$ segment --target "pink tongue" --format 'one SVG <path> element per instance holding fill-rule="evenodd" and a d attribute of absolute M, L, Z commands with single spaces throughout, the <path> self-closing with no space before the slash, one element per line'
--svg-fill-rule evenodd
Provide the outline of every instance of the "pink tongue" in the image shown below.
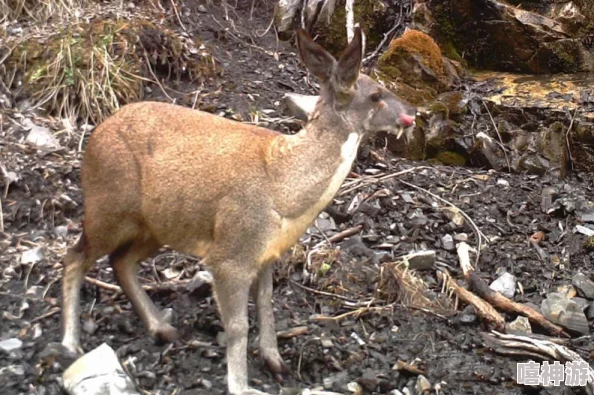
<path fill-rule="evenodd" d="M 407 115 L 405 114 L 401 114 L 399 118 L 400 122 L 403 125 L 401 126 L 407 127 L 411 126 L 414 122 L 415 118 L 412 116 Z"/>

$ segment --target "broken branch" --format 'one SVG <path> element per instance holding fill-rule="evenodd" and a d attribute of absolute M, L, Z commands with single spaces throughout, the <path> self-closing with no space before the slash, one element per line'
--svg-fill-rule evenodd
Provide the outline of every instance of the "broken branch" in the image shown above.
<path fill-rule="evenodd" d="M 496 308 L 500 309 L 506 312 L 519 314 L 527 317 L 530 321 L 539 325 L 554 335 L 561 336 L 569 338 L 570 336 L 559 326 L 551 322 L 542 315 L 530 307 L 513 301 L 504 296 L 498 292 L 491 289 L 486 282 L 475 273 L 471 271 L 467 276 L 470 286 L 475 292 L 477 294 Z"/>
<path fill-rule="evenodd" d="M 461 286 L 446 272 L 438 272 L 438 276 L 443 276 L 447 287 L 452 288 L 459 298 L 465 302 L 473 306 L 477 312 L 477 314 L 489 322 L 493 324 L 496 329 L 505 330 L 505 320 L 491 305 L 479 297 L 475 295 Z"/>
<path fill-rule="evenodd" d="M 172 291 L 173 292 L 186 285 L 192 281 L 190 280 L 181 280 L 173 282 L 167 282 L 151 285 L 143 285 L 142 287 L 145 291 L 150 292 Z M 86 276 L 84 280 L 89 283 L 110 291 L 111 291 L 120 293 L 124 291 L 117 285 L 110 284 L 97 279 Z"/>

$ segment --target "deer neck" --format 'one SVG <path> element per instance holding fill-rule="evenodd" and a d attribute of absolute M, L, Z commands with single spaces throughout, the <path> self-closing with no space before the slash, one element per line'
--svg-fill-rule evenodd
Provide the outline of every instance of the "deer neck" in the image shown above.
<path fill-rule="evenodd" d="M 284 135 L 273 148 L 271 154 L 275 159 L 269 168 L 269 172 L 275 181 L 277 193 L 276 206 L 279 213 L 283 216 L 289 217 L 310 216 L 312 220 L 328 205 L 348 175 L 355 160 L 362 136 L 346 119 L 335 112 L 321 111 L 315 110 L 307 125 L 298 134 L 290 136 Z"/>
<path fill-rule="evenodd" d="M 308 157 L 311 161 L 319 164 L 324 163 L 329 164 L 328 171 L 332 172 L 332 162 L 336 170 L 344 165 L 350 167 L 355 159 L 359 145 L 361 141 L 361 131 L 356 129 L 346 118 L 339 113 L 334 111 L 320 111 L 316 108 L 306 126 L 297 135 L 304 145 L 309 146 L 312 151 L 308 152 Z"/>

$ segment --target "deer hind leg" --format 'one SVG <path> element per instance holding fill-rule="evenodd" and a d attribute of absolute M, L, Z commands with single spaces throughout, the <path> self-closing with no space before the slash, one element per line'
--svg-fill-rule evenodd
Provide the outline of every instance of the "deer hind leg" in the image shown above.
<path fill-rule="evenodd" d="M 140 261 L 152 255 L 158 251 L 159 245 L 154 239 L 147 240 L 136 240 L 121 247 L 112 253 L 109 257 L 116 278 L 127 297 L 131 302 L 135 311 L 153 338 L 160 342 L 172 342 L 177 339 L 177 333 L 176 329 L 165 321 L 162 316 L 160 311 L 141 286 L 137 277 L 137 272 Z"/>
<path fill-rule="evenodd" d="M 252 297 L 256 303 L 259 332 L 260 332 L 259 345 L 260 355 L 266 364 L 269 370 L 274 374 L 277 381 L 282 381 L 282 374 L 288 371 L 287 367 L 279 353 L 275 326 L 275 322 L 272 303 L 273 285 L 273 267 L 271 263 L 262 268 L 261 272 L 252 285 L 251 290 Z"/>
<path fill-rule="evenodd" d="M 62 282 L 62 325 L 63 335 L 61 344 L 70 352 L 76 355 L 83 352 L 80 342 L 80 290 L 85 275 L 98 257 L 90 255 L 85 233 L 83 232 L 78 241 L 74 246 L 69 249 L 63 260 L 64 270 Z"/>

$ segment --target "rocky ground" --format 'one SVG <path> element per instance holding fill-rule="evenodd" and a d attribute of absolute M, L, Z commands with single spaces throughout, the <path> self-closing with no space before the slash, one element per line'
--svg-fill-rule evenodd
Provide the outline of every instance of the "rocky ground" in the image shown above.
<path fill-rule="evenodd" d="M 479 234 L 483 243 L 477 263 L 470 253 L 476 271 L 487 283 L 514 275 L 515 280 L 498 289 L 515 301 L 541 310 L 543 300 L 550 298 L 542 312 L 569 328 L 573 338 L 565 344 L 587 361 L 591 360 L 590 326 L 594 318 L 592 268 L 588 222 L 594 222 L 593 208 L 585 203 L 592 192 L 592 177 L 572 174 L 562 181 L 546 176 L 513 175 L 474 168 L 449 167 L 394 158 L 379 143 L 363 148 L 352 175 L 327 211 L 277 267 L 275 275 L 275 311 L 281 353 L 292 372 L 282 386 L 288 388 L 322 388 L 340 393 L 381 393 L 500 394 L 580 394 L 581 388 L 520 386 L 515 381 L 516 364 L 529 358 L 497 354 L 480 335 L 491 328 L 474 310 L 445 290 L 439 273 L 446 271 L 464 285 L 455 244 L 463 242 L 479 250 Z M 0 168 L 4 186 L 1 192 L 3 229 L 0 235 L 0 385 L 3 394 L 58 394 L 64 366 L 57 360 L 43 358 L 46 344 L 60 340 L 60 258 L 79 235 L 82 212 L 78 172 L 88 128 L 61 119 L 38 115 L 13 102 L 3 102 L 0 132 Z M 90 271 L 82 292 L 83 346 L 87 352 L 105 342 L 113 348 L 144 394 L 223 394 L 226 389 L 224 347 L 221 324 L 209 287 L 193 288 L 188 281 L 202 269 L 199 259 L 167 250 L 145 262 L 140 273 L 142 283 L 155 286 L 150 295 L 159 307 L 170 309 L 183 339 L 174 345 L 158 346 L 150 340 L 125 297 L 117 291 L 111 269 L 102 260 Z M 284 115 L 281 104 L 283 92 L 316 93 L 296 58 L 291 42 L 278 41 L 270 24 L 273 9 L 262 2 L 239 2 L 236 8 L 194 6 L 192 14 L 180 14 L 185 26 L 209 45 L 223 70 L 222 78 L 206 82 L 197 96 L 195 86 L 177 86 L 167 94 L 181 103 L 287 132 L 298 129 L 298 122 Z M 248 356 L 251 386 L 277 394 L 281 388 L 265 370 L 253 346 Z M 423 267 L 402 270 L 402 257 L 415 250 L 435 250 L 435 258 Z M 148 98 L 169 100 L 156 84 Z M 251 340 L 255 336 L 254 307 L 250 304 Z M 502 313 L 508 324 L 517 319 L 514 314 Z M 548 334 L 533 323 L 531 332 Z M 548 312 L 563 309 L 566 315 Z"/>

